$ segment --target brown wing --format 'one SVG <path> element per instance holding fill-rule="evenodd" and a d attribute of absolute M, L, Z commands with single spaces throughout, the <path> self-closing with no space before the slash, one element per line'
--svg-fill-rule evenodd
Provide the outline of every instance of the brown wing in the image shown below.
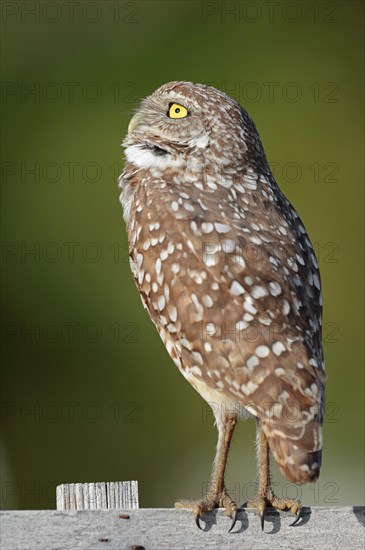
<path fill-rule="evenodd" d="M 312 248 L 304 229 L 288 202 L 278 193 L 280 204 L 269 194 L 242 193 L 237 183 L 237 193 L 228 194 L 217 211 L 217 198 L 208 193 L 202 198 L 191 199 L 189 194 L 171 189 L 159 194 L 159 204 L 148 210 L 148 220 L 143 211 L 135 213 L 140 235 L 131 249 L 135 275 L 144 303 L 168 347 L 169 352 L 178 366 L 189 370 L 211 387 L 229 395 L 260 418 L 271 448 L 281 470 L 291 481 L 302 482 L 316 478 L 319 474 L 324 386 L 320 324 L 321 318 L 319 276 Z M 146 195 L 141 203 L 149 202 Z"/>

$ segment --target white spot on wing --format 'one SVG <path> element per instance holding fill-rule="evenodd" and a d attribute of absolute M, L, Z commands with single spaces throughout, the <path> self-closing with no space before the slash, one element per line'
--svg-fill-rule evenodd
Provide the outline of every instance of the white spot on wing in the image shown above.
<path fill-rule="evenodd" d="M 282 342 L 278 341 L 272 345 L 272 350 L 275 355 L 280 356 L 281 354 L 282 353 L 286 351 L 286 349 Z"/>
<path fill-rule="evenodd" d="M 274 296 L 277 296 L 281 294 L 282 290 L 280 284 L 276 282 L 270 282 L 269 285 L 271 294 Z"/>
<path fill-rule="evenodd" d="M 245 291 L 244 287 L 237 281 L 233 281 L 230 288 L 230 292 L 234 295 L 237 296 L 242 295 Z"/>
<path fill-rule="evenodd" d="M 255 353 L 258 357 L 263 358 L 267 357 L 269 355 L 270 351 L 268 347 L 264 345 L 263 345 L 256 347 Z"/>
<path fill-rule="evenodd" d="M 229 225 L 216 222 L 215 221 L 214 226 L 215 228 L 218 233 L 226 233 L 230 231 L 231 229 L 231 227 Z"/>

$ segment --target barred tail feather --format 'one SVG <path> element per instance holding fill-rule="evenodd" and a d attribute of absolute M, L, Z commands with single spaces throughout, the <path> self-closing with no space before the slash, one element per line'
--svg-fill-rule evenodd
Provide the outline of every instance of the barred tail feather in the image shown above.
<path fill-rule="evenodd" d="M 319 477 L 322 458 L 322 428 L 320 423 L 315 420 L 311 420 L 305 427 L 303 435 L 299 438 L 290 437 L 286 429 L 281 429 L 279 423 L 263 424 L 264 432 L 268 440 L 270 449 L 279 468 L 282 474 L 291 482 L 301 484 L 309 482 L 313 482 Z"/>

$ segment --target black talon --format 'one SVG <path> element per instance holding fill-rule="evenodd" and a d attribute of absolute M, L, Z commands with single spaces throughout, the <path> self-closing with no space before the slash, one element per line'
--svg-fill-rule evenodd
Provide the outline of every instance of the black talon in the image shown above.
<path fill-rule="evenodd" d="M 230 529 L 229 528 L 228 532 L 231 532 L 235 525 L 237 521 L 238 513 L 238 509 L 235 509 L 233 513 L 232 523 Z"/>
<path fill-rule="evenodd" d="M 202 528 L 200 524 L 200 519 L 197 515 L 195 518 L 196 527 L 197 526 L 201 531 L 202 529 Z"/>
<path fill-rule="evenodd" d="M 301 515 L 301 510 L 299 510 L 299 511 L 296 518 L 293 523 L 288 526 L 294 526 L 298 523 L 302 516 Z"/>
<path fill-rule="evenodd" d="M 261 526 L 261 530 L 264 531 L 264 523 L 265 519 L 264 516 L 264 512 L 261 512 L 260 514 Z"/>

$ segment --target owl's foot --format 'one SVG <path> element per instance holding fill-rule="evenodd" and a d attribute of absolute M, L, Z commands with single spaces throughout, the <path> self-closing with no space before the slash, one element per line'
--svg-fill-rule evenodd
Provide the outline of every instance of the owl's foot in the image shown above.
<path fill-rule="evenodd" d="M 193 510 L 197 527 L 201 530 L 200 519 L 203 517 L 205 513 L 210 512 L 217 508 L 224 508 L 227 516 L 232 519 L 232 524 L 229 530 L 230 532 L 232 530 L 236 522 L 237 516 L 237 505 L 228 494 L 225 488 L 223 490 L 217 493 L 212 492 L 208 492 L 207 496 L 203 499 L 195 501 L 187 501 L 183 500 L 175 503 L 175 508 L 188 508 Z"/>
<path fill-rule="evenodd" d="M 293 526 L 298 522 L 300 518 L 301 509 L 301 505 L 300 501 L 289 499 L 280 498 L 276 497 L 270 488 L 266 492 L 260 493 L 253 499 L 248 501 L 244 506 L 250 508 L 256 508 L 260 517 L 261 521 L 261 525 L 262 531 L 264 528 L 264 522 L 265 510 L 270 507 L 282 511 L 289 511 L 293 513 L 296 517 L 295 521 L 290 525 Z"/>

